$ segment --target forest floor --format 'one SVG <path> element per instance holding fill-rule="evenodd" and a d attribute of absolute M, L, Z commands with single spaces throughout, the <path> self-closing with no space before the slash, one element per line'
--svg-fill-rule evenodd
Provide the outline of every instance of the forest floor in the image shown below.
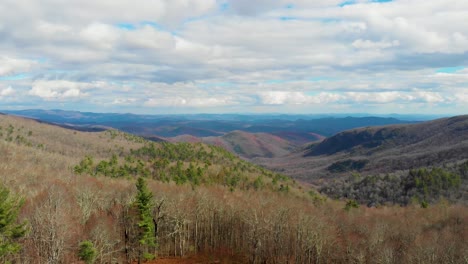
<path fill-rule="evenodd" d="M 239 264 L 246 263 L 245 259 L 239 256 L 233 256 L 230 254 L 223 254 L 221 251 L 216 253 L 199 253 L 195 255 L 191 255 L 186 257 L 164 257 L 148 262 L 144 262 L 147 264 Z"/>

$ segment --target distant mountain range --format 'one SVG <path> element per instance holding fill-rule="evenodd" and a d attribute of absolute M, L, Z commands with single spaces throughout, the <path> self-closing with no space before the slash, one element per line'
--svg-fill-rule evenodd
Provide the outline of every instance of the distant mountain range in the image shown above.
<path fill-rule="evenodd" d="M 376 174 L 444 164 L 468 159 L 468 115 L 423 122 L 405 121 L 389 117 L 325 117 L 310 119 L 296 115 L 176 115 L 172 116 L 162 115 L 106 114 L 75 112 L 56 110 L 25 110 L 23 111 L 2 111 L 11 114 L 24 116 L 60 126 L 85 131 L 100 131 L 112 128 L 142 136 L 154 141 L 181 142 L 199 142 L 219 146 L 244 158 L 266 167 L 308 182 L 338 177 L 354 172 L 365 174 Z"/>
<path fill-rule="evenodd" d="M 165 140 L 170 141 L 198 141 L 222 146 L 246 158 L 259 157 L 275 157 L 287 154 L 292 150 L 305 144 L 319 140 L 345 130 L 360 127 L 394 124 L 402 124 L 411 123 L 415 121 L 405 121 L 390 117 L 335 117 L 316 115 L 236 115 L 232 114 L 222 115 L 203 114 L 189 115 L 146 115 L 95 113 L 57 110 L 21 110 L 19 111 L 0 111 L 5 113 L 32 118 L 64 127 L 84 131 L 100 131 L 113 128 L 145 137 L 157 141 Z"/>
<path fill-rule="evenodd" d="M 300 115 L 235 115 L 231 114 L 221 115 L 200 114 L 192 115 L 145 115 L 123 114 L 96 113 L 58 110 L 22 110 L 14 111 L 4 110 L 0 112 L 9 114 L 32 118 L 47 122 L 83 128 L 101 128 L 110 127 L 142 135 L 155 135 L 163 137 L 174 137 L 187 134 L 198 137 L 219 136 L 237 130 L 253 133 L 271 133 L 281 137 L 298 137 L 297 134 L 289 135 L 290 132 L 299 133 L 303 137 L 312 133 L 329 136 L 347 129 L 359 127 L 393 124 L 414 123 L 414 121 L 405 121 L 391 117 L 374 117 L 328 116 Z M 311 139 L 316 138 L 312 135 Z"/>

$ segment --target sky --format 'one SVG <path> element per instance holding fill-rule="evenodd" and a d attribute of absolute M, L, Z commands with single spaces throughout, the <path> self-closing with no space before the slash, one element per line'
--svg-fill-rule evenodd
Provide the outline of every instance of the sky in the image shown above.
<path fill-rule="evenodd" d="M 0 5 L 0 109 L 7 110 L 41 108 L 101 112 L 126 112 L 146 114 L 198 113 L 335 113 L 468 114 L 468 1 L 463 0 L 265 0 L 71 0 L 1 0 Z"/>

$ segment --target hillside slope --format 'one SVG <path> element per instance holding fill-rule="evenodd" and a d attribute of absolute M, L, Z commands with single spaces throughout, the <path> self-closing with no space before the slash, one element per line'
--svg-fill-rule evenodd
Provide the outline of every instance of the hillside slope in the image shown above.
<path fill-rule="evenodd" d="M 23 238 L 15 239 L 21 251 L 1 256 L 1 263 L 82 263 L 78 253 L 85 243 L 94 255 L 95 263 L 135 263 L 138 258 L 152 259 L 167 256 L 185 257 L 196 254 L 214 256 L 209 262 L 218 262 L 219 256 L 242 263 L 348 263 L 352 260 L 361 260 L 370 263 L 464 263 L 468 253 L 466 221 L 468 212 L 463 205 L 432 205 L 427 210 L 413 205 L 409 207 L 358 208 L 348 206 L 346 202 L 325 200 L 314 192 L 287 179 L 239 159 L 223 149 L 200 144 L 175 144 L 150 142 L 138 137 L 113 130 L 93 133 L 70 130 L 21 118 L 0 115 L 0 185 L 8 188 L 12 197 L 25 198 L 19 216 L 19 222 L 26 221 L 29 231 Z M 157 241 L 156 245 L 145 242 L 150 240 Z"/>
<path fill-rule="evenodd" d="M 210 144 L 219 144 L 221 140 L 222 146 L 231 151 L 243 157 L 249 158 L 260 157 L 276 157 L 285 155 L 291 152 L 296 146 L 281 138 L 280 137 L 265 133 L 249 133 L 241 131 L 235 131 L 228 133 L 219 138 L 203 138 L 203 142 Z"/>
<path fill-rule="evenodd" d="M 252 133 L 236 130 L 221 136 L 201 137 L 197 137 L 186 134 L 166 139 L 170 142 L 184 142 L 193 143 L 200 142 L 210 145 L 221 147 L 243 158 L 248 159 L 259 157 L 263 157 L 270 158 L 283 156 L 298 148 L 299 146 L 284 139 L 278 136 L 266 133 Z"/>
<path fill-rule="evenodd" d="M 0 115 L 0 139 L 36 150 L 42 150 L 54 155 L 58 154 L 75 161 L 73 165 L 67 164 L 78 174 L 98 175 L 113 177 L 146 176 L 160 181 L 175 182 L 179 184 L 189 183 L 197 185 L 204 184 L 217 184 L 233 188 L 254 189 L 265 188 L 271 189 L 288 188 L 296 188 L 294 183 L 287 177 L 266 170 L 239 158 L 222 148 L 200 143 L 171 143 L 150 141 L 140 137 L 114 130 L 108 130 L 101 132 L 82 132 L 65 129 L 61 127 L 42 123 L 37 121 L 16 117 Z"/>
<path fill-rule="evenodd" d="M 436 146 L 448 146 L 455 145 L 468 139 L 468 115 L 466 115 L 426 122 L 418 124 L 408 125 L 396 125 L 381 127 L 371 127 L 356 129 L 339 133 L 326 139 L 318 145 L 312 146 L 306 155 L 314 156 L 326 154 L 331 155 L 341 151 L 365 154 L 370 152 L 381 151 L 393 148 L 403 148 L 403 147 L 423 149 L 432 148 Z"/>
<path fill-rule="evenodd" d="M 360 128 L 342 132 L 328 138 L 319 143 L 313 144 L 302 151 L 297 152 L 283 158 L 270 160 L 264 159 L 258 159 L 255 161 L 292 176 L 312 181 L 317 179 L 333 177 L 355 171 L 365 174 L 385 173 L 400 170 L 406 170 L 420 167 L 441 165 L 447 163 L 461 161 L 468 158 L 468 116 L 464 115 L 416 124 L 398 125 Z"/>
<path fill-rule="evenodd" d="M 200 142 L 207 144 L 221 147 L 246 159 L 252 159 L 258 157 L 272 158 L 287 155 L 298 148 L 305 143 L 322 139 L 323 137 L 319 135 L 311 133 L 280 132 L 272 134 L 266 133 L 252 133 L 236 130 L 235 131 L 229 132 L 221 136 L 197 137 L 186 134 L 165 139 L 170 142 L 187 142 L 191 143 Z"/>

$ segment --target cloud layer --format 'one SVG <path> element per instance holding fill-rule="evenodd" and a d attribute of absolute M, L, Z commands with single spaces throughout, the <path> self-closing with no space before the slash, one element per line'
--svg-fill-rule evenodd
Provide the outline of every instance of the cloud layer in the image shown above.
<path fill-rule="evenodd" d="M 337 112 L 468 114 L 468 28 L 465 21 L 468 16 L 468 2 L 458 0 L 436 1 L 419 0 L 373 1 L 345 1 L 263 0 L 255 1 L 233 0 L 175 0 L 145 1 L 141 0 L 59 1 L 6 0 L 0 2 L 0 50 L 0 109 L 15 108 L 58 108 L 107 112 L 167 113 L 220 112 L 296 112 L 300 113 Z"/>

